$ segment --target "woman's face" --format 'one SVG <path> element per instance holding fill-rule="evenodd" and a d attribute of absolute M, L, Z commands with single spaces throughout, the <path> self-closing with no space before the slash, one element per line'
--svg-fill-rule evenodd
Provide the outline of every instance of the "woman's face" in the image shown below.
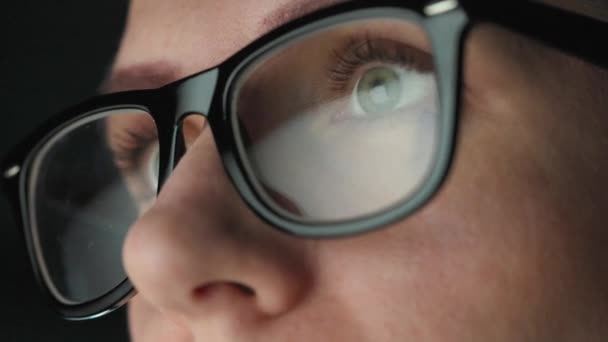
<path fill-rule="evenodd" d="M 350 238 L 311 241 L 282 234 L 258 219 L 244 204 L 228 180 L 218 156 L 210 130 L 199 122 L 190 123 L 189 148 L 156 200 L 130 230 L 123 249 L 125 267 L 138 292 L 129 305 L 130 332 L 134 341 L 602 341 L 608 338 L 608 234 L 605 223 L 608 218 L 608 119 L 605 115 L 608 104 L 601 93 L 608 79 L 606 73 L 502 29 L 487 25 L 474 28 L 466 42 L 462 110 L 454 162 L 446 182 L 431 202 L 413 215 L 387 228 Z M 132 0 L 127 29 L 108 84 L 111 91 L 156 87 L 213 66 L 268 30 L 301 15 L 338 1 L 278 1 Z M 383 157 L 358 149 L 359 156 Z M 311 181 L 310 189 L 322 186 Z"/>

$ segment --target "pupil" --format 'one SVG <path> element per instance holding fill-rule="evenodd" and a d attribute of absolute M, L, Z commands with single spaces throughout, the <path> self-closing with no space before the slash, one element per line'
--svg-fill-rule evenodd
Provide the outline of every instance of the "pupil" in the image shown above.
<path fill-rule="evenodd" d="M 384 84 L 383 80 L 379 78 L 375 78 L 372 84 L 372 88 L 374 88 L 384 85 Z"/>
<path fill-rule="evenodd" d="M 378 67 L 369 70 L 364 74 L 357 87 L 357 101 L 365 113 L 379 113 L 391 110 L 397 106 L 401 92 L 401 85 L 399 76 L 392 68 L 386 67 Z"/>

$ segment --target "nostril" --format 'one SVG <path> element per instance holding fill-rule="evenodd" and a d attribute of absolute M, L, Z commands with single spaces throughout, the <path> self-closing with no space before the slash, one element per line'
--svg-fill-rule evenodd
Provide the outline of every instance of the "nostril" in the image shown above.
<path fill-rule="evenodd" d="M 221 293 L 225 293 L 240 296 L 251 297 L 255 295 L 255 291 L 251 288 L 245 285 L 239 283 L 233 282 L 215 282 L 198 287 L 193 291 L 193 295 L 196 300 L 203 300 L 207 298 L 219 295 Z"/>
<path fill-rule="evenodd" d="M 255 291 L 251 288 L 247 286 L 239 284 L 233 284 L 240 290 L 245 294 L 249 296 L 253 296 L 255 295 Z"/>

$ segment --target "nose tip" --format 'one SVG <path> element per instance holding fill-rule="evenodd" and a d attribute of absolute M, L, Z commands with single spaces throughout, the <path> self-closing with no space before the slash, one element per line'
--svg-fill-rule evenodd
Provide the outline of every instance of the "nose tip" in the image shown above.
<path fill-rule="evenodd" d="M 161 191 L 158 199 L 130 229 L 123 247 L 123 258 L 126 271 L 140 296 L 162 312 L 174 312 L 193 320 L 212 317 L 232 317 L 237 320 L 246 317 L 271 317 L 288 311 L 303 298 L 312 278 L 310 271 L 307 242 L 277 232 L 255 217 L 243 204 L 227 179 L 214 148 L 210 130 L 205 130 L 183 157 Z"/>
<path fill-rule="evenodd" d="M 197 231 L 189 225 L 176 226 L 163 217 L 158 217 L 158 209 L 153 208 L 130 231 L 125 243 L 123 255 L 126 270 L 138 293 L 162 311 L 176 312 L 194 319 L 205 317 L 237 315 L 240 320 L 245 313 L 249 317 L 271 317 L 286 312 L 302 298 L 311 278 L 299 257 L 280 252 L 281 247 L 270 248 L 262 241 L 256 241 L 245 236 L 233 236 L 234 233 L 218 234 L 211 229 Z"/>

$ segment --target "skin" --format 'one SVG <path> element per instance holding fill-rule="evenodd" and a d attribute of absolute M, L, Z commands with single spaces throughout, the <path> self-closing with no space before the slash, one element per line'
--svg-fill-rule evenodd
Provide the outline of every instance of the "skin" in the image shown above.
<path fill-rule="evenodd" d="M 313 241 L 287 236 L 262 223 L 242 202 L 223 171 L 210 131 L 204 129 L 195 139 L 157 199 L 129 231 L 123 250 L 124 265 L 138 292 L 129 305 L 130 333 L 134 341 L 593 341 L 608 340 L 608 234 L 605 225 L 608 214 L 608 123 L 605 115 L 608 104 L 600 91 L 608 79 L 605 72 L 497 27 L 483 25 L 472 30 L 465 48 L 464 98 L 454 163 L 445 183 L 431 202 L 413 215 L 385 229 L 346 239 Z M 271 20 L 267 16 L 283 3 L 313 3 L 295 0 L 257 1 L 133 0 L 124 41 L 114 64 L 112 90 L 156 87 L 214 65 L 288 17 Z M 304 7 L 322 7 L 328 3 L 319 1 Z"/>

